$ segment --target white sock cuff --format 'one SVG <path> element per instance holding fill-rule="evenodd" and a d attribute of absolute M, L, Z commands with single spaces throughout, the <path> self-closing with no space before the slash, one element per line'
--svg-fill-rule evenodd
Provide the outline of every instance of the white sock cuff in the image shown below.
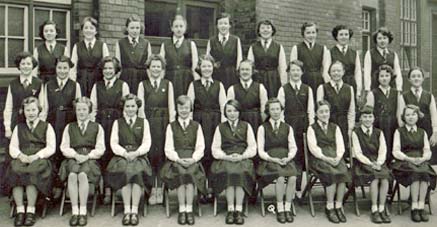
<path fill-rule="evenodd" d="M 243 206 L 241 205 L 236 205 L 235 208 L 236 211 L 240 211 L 240 213 L 243 209 Z"/>
<path fill-rule="evenodd" d="M 79 214 L 82 215 L 86 215 L 87 213 L 87 207 L 85 206 L 80 206 L 79 210 Z"/>
<path fill-rule="evenodd" d="M 25 207 L 23 206 L 17 206 L 16 211 L 17 209 L 17 213 L 25 213 Z"/>
<path fill-rule="evenodd" d="M 72 206 L 72 214 L 75 215 L 79 215 L 79 208 L 76 204 L 76 206 Z"/>
<path fill-rule="evenodd" d="M 27 206 L 26 213 L 33 213 L 34 215 L 36 208 L 35 210 L 35 206 Z"/>
<path fill-rule="evenodd" d="M 187 211 L 186 205 L 179 205 L 179 211 L 180 213 L 184 212 L 188 212 Z"/>
<path fill-rule="evenodd" d="M 228 211 L 235 211 L 235 206 L 233 205 L 228 205 Z"/>

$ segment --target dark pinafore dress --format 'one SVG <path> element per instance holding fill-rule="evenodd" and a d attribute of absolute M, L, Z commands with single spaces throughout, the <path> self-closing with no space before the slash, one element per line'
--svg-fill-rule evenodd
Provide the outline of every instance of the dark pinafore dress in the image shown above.
<path fill-rule="evenodd" d="M 224 46 L 221 44 L 217 35 L 209 40 L 210 44 L 210 55 L 214 58 L 216 62 L 218 67 L 214 70 L 213 74 L 213 78 L 221 82 L 226 90 L 232 85 L 237 84 L 239 80 L 236 69 L 237 64 L 238 50 L 238 37 L 233 35 L 229 35 L 229 39 L 226 41 Z"/>
<path fill-rule="evenodd" d="M 67 124 L 76 120 L 76 116 L 75 112 L 73 108 L 73 102 L 76 97 L 76 82 L 68 79 L 62 89 L 60 88 L 57 80 L 53 79 L 48 81 L 46 85 L 47 87 L 47 92 L 46 96 L 48 101 L 48 105 L 47 122 L 51 124 L 54 128 L 56 136 L 56 153 L 50 157 L 57 170 L 59 168 L 61 163 L 64 158 L 60 150 L 60 146 L 64 129 Z"/>
<path fill-rule="evenodd" d="M 205 153 L 202 159 L 202 164 L 208 175 L 213 159 L 211 149 L 212 142 L 214 135 L 215 130 L 217 126 L 221 123 L 221 112 L 219 100 L 220 86 L 220 82 L 216 80 L 211 84 L 208 90 L 202 84 L 201 80 L 197 80 L 193 82 L 195 97 L 194 104 L 194 108 L 193 119 L 197 122 L 202 126 L 205 142 Z"/>
<path fill-rule="evenodd" d="M 350 46 L 347 49 L 346 54 L 344 54 L 339 50 L 337 46 L 333 46 L 330 51 L 331 55 L 331 62 L 334 62 L 339 61 L 343 63 L 345 70 L 345 72 L 343 78 L 342 78 L 344 82 L 353 87 L 355 95 L 357 92 L 357 84 L 355 79 L 356 59 L 357 52 L 356 51 L 351 49 Z"/>
<path fill-rule="evenodd" d="M 377 128 L 381 129 L 384 134 L 386 142 L 387 148 L 387 159 L 386 163 L 390 163 L 393 159 L 392 152 L 394 131 L 398 128 L 397 112 L 398 104 L 398 98 L 399 92 L 392 88 L 390 89 L 388 97 L 382 92 L 380 88 L 376 88 L 372 90 L 374 97 L 375 102 L 374 107 L 374 113 L 375 117 L 374 126 Z"/>
<path fill-rule="evenodd" d="M 134 161 L 129 161 L 123 157 L 119 156 L 114 156 L 109 163 L 106 171 L 105 182 L 115 191 L 120 189 L 126 185 L 132 183 L 140 186 L 149 190 L 153 181 L 151 181 L 152 170 L 146 155 L 137 157 Z M 144 125 L 144 119 L 138 117 L 131 129 L 124 117 L 117 120 L 119 128 L 118 134 L 119 138 L 119 144 L 129 152 L 134 151 L 142 144 Z"/>
<path fill-rule="evenodd" d="M 402 185 L 406 187 L 410 185 L 416 181 L 425 181 L 430 183 L 430 188 L 434 190 L 436 186 L 436 174 L 431 166 L 427 160 L 419 165 L 415 165 L 411 162 L 403 161 L 395 159 L 391 166 L 393 174 L 396 180 Z M 413 132 L 409 132 L 405 126 L 398 129 L 400 138 L 401 151 L 406 155 L 410 157 L 423 157 L 424 139 L 424 135 L 425 131 L 421 128 L 417 127 L 417 131 Z"/>
<path fill-rule="evenodd" d="M 265 122 L 262 127 L 264 127 L 265 133 L 265 141 L 264 148 L 266 153 L 271 157 L 280 158 L 280 159 L 288 157 L 289 150 L 288 143 L 288 136 L 290 129 L 289 125 L 285 123 L 281 122 L 277 131 L 274 130 L 270 122 Z M 270 184 L 275 181 L 279 177 L 287 177 L 300 175 L 296 167 L 293 160 L 292 160 L 283 166 L 273 162 L 261 160 L 258 167 L 256 171 L 258 178 L 258 182 L 260 189 Z"/>
<path fill-rule="evenodd" d="M 248 195 L 252 194 L 255 183 L 255 171 L 253 161 L 250 159 L 246 159 L 239 162 L 234 162 L 223 160 L 215 160 L 211 166 L 211 174 L 209 177 L 209 182 L 211 183 L 214 193 L 217 195 L 230 186 L 238 186 L 242 187 Z M 247 141 L 247 133 L 248 123 L 243 121 L 239 121 L 234 133 L 231 129 L 229 122 L 222 123 L 218 126 L 222 141 L 221 148 L 227 155 L 236 153 L 239 154 L 243 154 L 248 146 Z"/>
<path fill-rule="evenodd" d="M 205 172 L 202 166 L 199 162 L 193 164 L 188 167 L 185 167 L 178 163 L 168 160 L 163 166 L 160 171 L 160 175 L 162 179 L 166 184 L 169 189 L 175 189 L 182 185 L 189 184 L 194 184 L 198 189 L 198 190 L 204 194 L 206 193 L 206 177 Z M 199 125 L 197 122 L 191 121 L 190 122 L 185 130 L 181 126 L 177 120 L 170 123 L 173 134 L 173 138 L 174 146 L 176 152 L 180 158 L 192 158 L 193 152 L 194 154 L 197 138 L 197 132 Z"/>
<path fill-rule="evenodd" d="M 358 160 L 354 159 L 353 171 L 352 173 L 354 181 L 356 186 L 364 185 L 376 179 L 391 179 L 391 172 L 388 168 L 386 164 L 381 165 L 381 170 L 375 170 L 370 166 L 362 163 Z M 363 132 L 362 127 L 353 129 L 358 138 L 362 153 L 366 157 L 372 162 L 375 162 L 378 158 L 378 153 L 380 144 L 379 139 L 382 132 L 380 129 L 374 128 L 370 137 Z"/>
<path fill-rule="evenodd" d="M 56 60 L 60 57 L 64 55 L 66 46 L 62 44 L 57 42 L 53 49 L 53 52 L 50 52 L 47 48 L 46 44 L 44 43 L 43 43 L 37 47 L 38 56 L 39 78 L 45 83 L 56 78 Z"/>
<path fill-rule="evenodd" d="M 277 97 L 278 91 L 281 86 L 281 82 L 279 73 L 278 68 L 279 62 L 280 44 L 272 40 L 267 50 L 264 49 L 260 41 L 258 41 L 252 45 L 252 49 L 254 57 L 255 63 L 255 68 L 258 72 L 254 74 L 254 80 L 264 85 L 266 89 L 268 94 L 268 98 Z"/>
<path fill-rule="evenodd" d="M 69 126 L 68 131 L 70 138 L 70 147 L 75 150 L 79 154 L 84 155 L 88 155 L 95 147 L 97 141 L 97 137 L 99 129 L 99 124 L 91 121 L 88 124 L 84 134 L 83 135 L 81 131 L 77 122 L 70 123 Z M 101 172 L 100 167 L 98 163 L 95 159 L 90 159 L 84 162 L 79 164 L 75 159 L 69 158 L 62 162 L 59 175 L 62 181 L 66 181 L 70 173 L 74 173 L 78 174 L 83 172 L 87 175 L 89 183 L 96 185 L 98 184 L 101 176 Z"/>
<path fill-rule="evenodd" d="M 103 57 L 103 41 L 96 40 L 92 49 L 88 50 L 84 41 L 77 42 L 77 54 L 78 58 L 77 67 L 77 81 L 81 87 L 82 95 L 89 97 L 91 93 L 92 88 L 95 82 L 103 79 L 102 75 L 100 72 L 98 65 Z"/>
<path fill-rule="evenodd" d="M 151 134 L 152 142 L 149 154 L 148 153 L 149 159 L 152 164 L 153 173 L 158 174 L 165 160 L 164 146 L 165 142 L 165 135 L 167 126 L 169 122 L 169 105 L 168 101 L 169 87 L 169 81 L 165 79 L 161 79 L 160 83 L 157 89 L 154 89 L 152 85 L 150 80 L 143 81 L 142 85 L 144 89 L 144 107 L 145 117 L 149 122 Z"/>
<path fill-rule="evenodd" d="M 377 88 L 379 85 L 377 72 L 379 68 L 380 65 L 386 64 L 390 66 L 394 69 L 394 64 L 395 54 L 393 51 L 389 50 L 386 58 L 383 57 L 379 51 L 375 48 L 374 48 L 370 50 L 371 64 L 371 89 Z M 398 76 L 403 76 L 401 75 L 394 75 L 396 76 L 392 79 L 390 83 L 391 87 L 395 88 L 396 83 L 396 79 L 395 78 Z"/>
<path fill-rule="evenodd" d="M 120 55 L 120 59 L 122 68 L 120 79 L 124 81 L 128 84 L 130 90 L 132 94 L 137 94 L 137 90 L 140 82 L 144 80 L 148 79 L 147 74 L 147 69 L 146 62 L 148 58 L 148 51 L 149 41 L 139 36 L 138 43 L 134 46 L 131 44 L 128 37 L 126 37 L 119 40 Z"/>
<path fill-rule="evenodd" d="M 97 110 L 96 121 L 103 127 L 105 134 L 105 144 L 107 152 L 99 159 L 99 163 L 102 169 L 105 170 L 109 162 L 113 158 L 113 153 L 110 146 L 110 138 L 113 122 L 121 117 L 122 112 L 120 104 L 123 96 L 123 80 L 116 79 L 113 84 L 113 86 L 107 89 L 104 81 L 100 81 L 96 82 L 97 106 Z"/>
<path fill-rule="evenodd" d="M 166 71 L 165 78 L 172 82 L 173 87 L 174 91 L 174 96 L 175 100 L 181 95 L 186 95 L 188 90 L 189 85 L 194 79 L 192 69 L 192 59 L 191 40 L 185 38 L 179 48 L 176 48 L 174 44 L 172 39 L 164 41 L 165 54 L 166 64 Z"/>
<path fill-rule="evenodd" d="M 21 186 L 35 185 L 39 192 L 46 196 L 50 195 L 53 181 L 53 170 L 51 161 L 48 159 L 39 159 L 31 163 L 24 163 L 17 159 L 12 159 L 6 173 L 6 177 L 5 181 L 7 189 L 10 192 L 14 187 Z M 32 132 L 26 123 L 20 123 L 17 125 L 19 146 L 21 152 L 26 155 L 33 155 L 37 153 L 46 146 L 46 134 L 48 127 L 48 123 L 41 121 L 39 121 Z"/>
<path fill-rule="evenodd" d="M 258 127 L 262 124 L 262 120 L 260 110 L 261 106 L 260 99 L 260 83 L 253 81 L 248 89 L 244 89 L 241 83 L 238 83 L 233 85 L 235 97 L 236 100 L 240 103 L 241 107 L 240 119 L 249 123 L 254 130 L 259 128 Z"/>
<path fill-rule="evenodd" d="M 309 167 L 320 181 L 323 186 L 328 186 L 339 183 L 351 182 L 351 175 L 348 169 L 344 160 L 342 159 L 337 166 L 333 166 L 329 163 L 315 157 L 309 152 Z M 325 133 L 318 123 L 315 123 L 311 126 L 314 131 L 316 139 L 317 146 L 321 148 L 323 155 L 333 158 L 337 156 L 336 149 L 337 149 L 336 138 L 336 131 L 337 125 L 333 123 L 329 123 L 328 126 L 327 133 Z"/>
<path fill-rule="evenodd" d="M 307 45 L 303 41 L 297 45 L 298 59 L 304 63 L 304 73 L 302 76 L 302 82 L 306 84 L 311 87 L 313 91 L 317 91 L 317 89 L 320 85 L 324 83 L 323 77 L 322 75 L 324 46 L 317 43 L 315 43 L 312 49 L 309 49 Z"/>

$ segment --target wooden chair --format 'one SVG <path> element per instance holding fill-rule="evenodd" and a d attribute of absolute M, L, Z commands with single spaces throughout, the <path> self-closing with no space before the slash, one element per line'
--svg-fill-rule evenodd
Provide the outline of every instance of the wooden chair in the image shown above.
<path fill-rule="evenodd" d="M 45 218 L 48 208 L 49 203 L 51 202 L 50 199 L 50 198 L 45 197 L 40 193 L 39 192 L 36 204 L 37 207 L 42 207 L 41 214 L 41 218 Z M 12 196 L 9 197 L 10 209 L 10 218 L 13 218 L 16 214 L 16 204 L 12 197 Z M 24 195 L 24 204 L 26 207 L 27 203 L 26 196 Z M 38 210 L 40 209 L 35 209 Z"/>
<path fill-rule="evenodd" d="M 391 205 L 393 202 L 395 197 L 397 197 L 397 209 L 399 216 L 405 209 L 406 208 L 402 206 L 403 203 L 409 205 L 405 207 L 409 207 L 410 204 L 411 206 L 411 196 L 406 200 L 402 200 L 401 197 L 401 193 L 400 186 L 401 186 L 399 182 L 395 181 L 395 183 L 393 189 L 393 194 L 390 201 L 389 202 Z M 431 192 L 431 188 L 428 187 L 428 188 L 425 200 L 425 205 L 427 205 L 429 210 L 429 212 L 432 216 L 432 211 Z"/>
<path fill-rule="evenodd" d="M 95 215 L 95 211 L 97 203 L 97 199 L 100 194 L 100 190 L 99 188 L 101 183 L 97 184 L 98 185 L 90 184 L 89 196 L 90 194 L 92 198 L 92 200 L 88 199 L 88 202 L 86 203 L 91 203 L 92 208 L 91 209 L 90 215 L 91 217 Z M 65 183 L 65 186 L 64 186 L 61 198 L 60 211 L 60 215 L 61 217 L 64 213 L 64 208 L 66 203 L 72 204 L 69 198 L 68 193 L 67 183 Z M 99 182 L 104 180 L 101 178 L 100 178 Z"/>

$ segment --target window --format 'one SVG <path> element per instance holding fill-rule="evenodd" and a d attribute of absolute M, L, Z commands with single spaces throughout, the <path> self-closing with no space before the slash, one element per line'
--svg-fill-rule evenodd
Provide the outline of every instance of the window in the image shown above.
<path fill-rule="evenodd" d="M 215 22 L 215 15 L 217 11 L 218 5 L 212 2 L 198 1 L 188 1 L 188 0 L 183 3 L 185 7 L 181 7 L 185 12 L 187 23 L 187 29 L 186 34 L 188 38 L 201 39 L 207 39 L 214 34 Z M 172 34 L 170 26 L 171 26 L 171 21 L 175 15 L 176 8 L 177 4 L 177 0 L 145 0 L 145 36 L 168 37 Z"/>
<path fill-rule="evenodd" d="M 362 13 L 362 47 L 363 53 L 365 53 L 370 49 L 371 45 L 371 14 L 370 10 L 363 10 Z"/>
<path fill-rule="evenodd" d="M 57 41 L 69 47 L 69 39 L 66 37 L 70 37 L 70 16 L 68 10 L 43 8 L 37 7 L 34 10 L 34 47 L 38 46 L 44 41 L 39 36 L 39 29 L 40 25 L 44 23 L 47 20 L 52 20 L 56 22 L 60 32 L 57 37 Z"/>
<path fill-rule="evenodd" d="M 407 70 L 413 67 L 417 66 L 418 59 L 417 58 L 417 0 L 401 0 L 401 28 L 401 54 L 399 55 L 401 67 L 403 70 Z"/>

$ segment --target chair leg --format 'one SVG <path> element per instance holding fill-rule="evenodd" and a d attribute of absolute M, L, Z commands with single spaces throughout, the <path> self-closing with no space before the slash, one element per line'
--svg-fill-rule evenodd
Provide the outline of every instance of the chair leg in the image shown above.
<path fill-rule="evenodd" d="M 315 217 L 315 214 L 313 200 L 311 191 L 313 186 L 317 180 L 314 176 L 311 176 L 307 185 L 305 188 L 305 192 L 306 190 L 308 194 L 308 199 L 309 203 L 311 216 Z"/>
<path fill-rule="evenodd" d="M 361 186 L 362 198 L 365 199 L 366 197 L 364 186 Z"/>
<path fill-rule="evenodd" d="M 148 210 L 146 209 L 148 209 L 147 205 L 148 207 L 147 202 L 147 195 L 145 190 L 144 189 L 142 199 L 140 200 L 141 202 L 140 201 L 140 206 L 142 206 L 142 215 L 144 218 L 147 214 Z"/>
<path fill-rule="evenodd" d="M 16 206 L 15 202 L 11 202 L 10 219 L 11 218 L 13 218 L 15 216 Z"/>
<path fill-rule="evenodd" d="M 43 201 L 44 199 L 43 203 L 43 207 L 41 217 L 43 220 L 46 216 L 46 215 L 48 208 L 48 204 L 49 200 L 48 202 L 44 197 Z"/>
<path fill-rule="evenodd" d="M 162 190 L 164 190 L 165 203 L 166 215 L 168 217 L 170 217 L 170 211 L 169 196 L 169 192 L 167 188 L 166 188 Z"/>
<path fill-rule="evenodd" d="M 263 189 L 260 189 L 259 192 L 260 200 L 261 210 L 261 214 L 264 218 L 266 214 L 265 213 L 265 202 L 263 193 Z"/>
<path fill-rule="evenodd" d="M 244 202 L 245 203 L 244 214 L 247 218 L 248 217 L 249 211 L 249 199 L 248 195 L 245 195 Z"/>
<path fill-rule="evenodd" d="M 291 207 L 293 216 L 296 216 L 296 208 L 295 210 L 294 200 L 292 200 L 291 203 Z"/>
<path fill-rule="evenodd" d="M 352 185 L 351 190 L 352 190 L 352 194 L 354 202 L 355 212 L 358 217 L 360 216 L 359 205 L 358 207 L 358 202 L 357 198 L 355 185 Z M 364 190 L 364 187 L 361 187 L 361 189 Z M 363 192 L 365 191 L 361 191 Z M 363 194 L 364 196 L 364 193 Z"/>
<path fill-rule="evenodd" d="M 397 192 L 397 202 L 398 214 L 400 215 L 402 212 L 402 206 L 401 202 L 402 202 L 401 200 L 400 187 L 398 183 L 397 183 L 395 187 L 395 192 L 394 190 L 395 195 Z"/>
<path fill-rule="evenodd" d="M 64 188 L 62 194 L 61 199 L 60 210 L 59 215 L 62 216 L 63 216 L 64 212 L 64 209 L 66 197 L 66 190 L 68 189 Z"/>
<path fill-rule="evenodd" d="M 427 191 L 426 199 L 428 203 L 428 207 L 430 215 L 434 214 L 432 213 L 432 209 L 431 194 L 431 190 L 429 187 Z"/>
<path fill-rule="evenodd" d="M 92 203 L 92 207 L 90 216 L 93 217 L 95 214 L 96 207 L 97 203 L 97 198 L 99 194 L 98 191 L 99 189 L 98 188 L 94 190 L 93 200 Z"/>
<path fill-rule="evenodd" d="M 116 193 L 117 193 L 116 191 L 112 191 L 111 196 L 111 216 L 114 217 L 115 215 L 115 207 Z"/>
<path fill-rule="evenodd" d="M 217 216 L 217 199 L 218 195 L 214 195 L 214 199 L 213 206 L 214 207 L 213 212 L 214 216 Z"/>

